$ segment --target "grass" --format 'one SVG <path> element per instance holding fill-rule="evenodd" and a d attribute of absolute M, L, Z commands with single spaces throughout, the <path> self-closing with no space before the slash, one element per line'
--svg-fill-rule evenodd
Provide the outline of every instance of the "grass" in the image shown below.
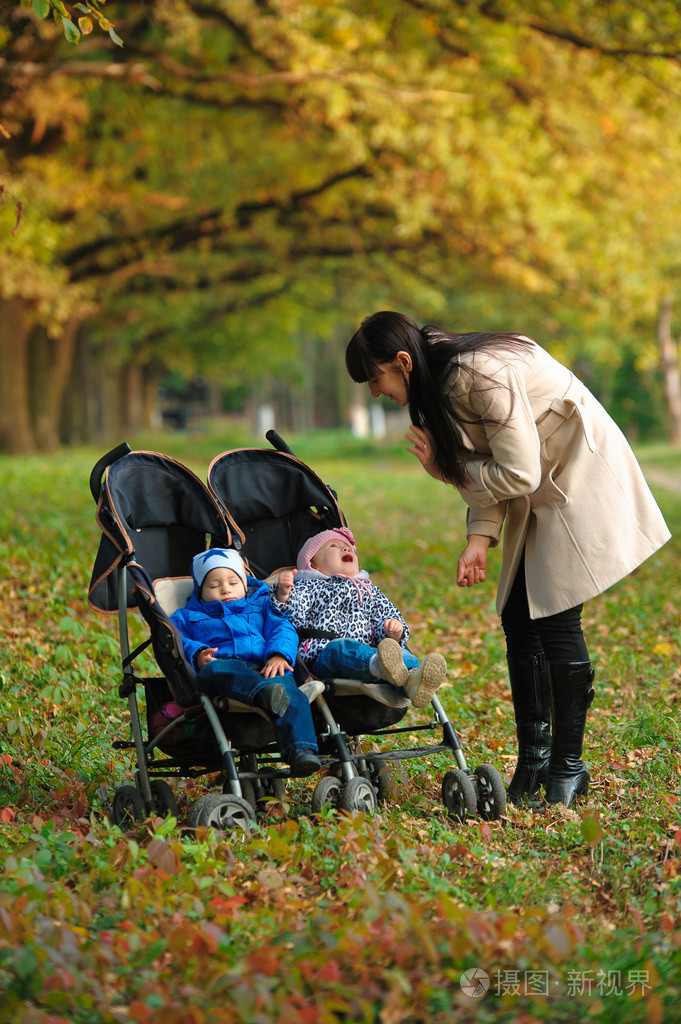
<path fill-rule="evenodd" d="M 0 459 L 0 627 L 2 631 L 0 771 L 0 825 L 4 871 L 0 880 L 0 999 L 2 1024 L 69 1024 L 262 1022 L 359 1022 L 544 1021 L 664 1022 L 676 1020 L 681 983 L 681 756 L 678 579 L 681 498 L 672 487 L 653 487 L 675 538 L 626 580 L 585 608 L 585 628 L 597 674 L 597 696 L 589 716 L 586 756 L 594 776 L 590 801 L 577 809 L 511 808 L 501 821 L 456 823 L 445 815 L 438 789 L 450 762 L 445 754 L 407 762 L 395 799 L 374 815 L 310 814 L 311 780 L 292 783 L 284 805 L 273 805 L 250 837 L 184 830 L 186 808 L 203 790 L 201 781 L 184 780 L 176 786 L 180 819 L 147 821 L 124 835 L 108 819 L 112 790 L 131 777 L 131 759 L 110 747 L 125 731 L 127 708 L 116 692 L 121 667 L 114 619 L 89 610 L 85 593 L 99 537 L 87 481 L 99 451 L 78 449 L 52 458 Z M 406 614 L 417 654 L 441 649 L 451 666 L 443 696 L 471 766 L 490 761 L 508 778 L 514 765 L 515 739 L 502 638 L 494 601 L 498 554 L 487 585 L 464 591 L 454 585 L 454 569 L 465 531 L 464 507 L 454 492 L 424 477 L 398 443 L 382 447 L 325 434 L 296 438 L 295 449 L 336 491 L 358 540 L 361 562 Z M 133 446 L 164 450 L 203 476 L 211 457 L 227 447 L 253 443 L 239 424 L 219 435 L 134 439 Z M 679 480 L 681 452 L 641 449 L 640 458 Z M 463 972 L 484 969 L 490 986 L 483 998 L 469 995 Z"/>

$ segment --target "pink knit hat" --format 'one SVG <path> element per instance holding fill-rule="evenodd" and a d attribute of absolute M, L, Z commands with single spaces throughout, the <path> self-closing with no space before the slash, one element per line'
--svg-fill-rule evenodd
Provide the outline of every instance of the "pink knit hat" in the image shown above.
<path fill-rule="evenodd" d="M 338 539 L 339 536 L 350 544 L 355 549 L 355 541 L 352 532 L 347 528 L 344 527 L 320 532 L 309 539 L 303 546 L 298 554 L 297 563 L 298 570 L 311 570 L 311 561 L 322 546 L 331 540 Z"/>

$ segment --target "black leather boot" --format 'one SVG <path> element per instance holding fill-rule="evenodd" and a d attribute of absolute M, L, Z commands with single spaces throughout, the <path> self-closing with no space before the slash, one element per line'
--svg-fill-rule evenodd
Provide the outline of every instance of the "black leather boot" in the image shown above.
<path fill-rule="evenodd" d="M 508 800 L 515 804 L 526 801 L 538 793 L 540 784 L 545 784 L 548 776 L 551 738 L 550 715 L 550 691 L 547 664 L 543 652 L 524 656 L 507 657 L 516 724 L 519 751 L 517 765 L 507 792 Z"/>
<path fill-rule="evenodd" d="M 546 803 L 560 803 L 569 806 L 575 798 L 588 795 L 590 775 L 581 757 L 582 753 L 587 711 L 593 700 L 594 692 L 592 685 L 595 674 L 590 662 L 550 662 L 549 669 L 552 706 L 553 736 L 546 794 Z"/>

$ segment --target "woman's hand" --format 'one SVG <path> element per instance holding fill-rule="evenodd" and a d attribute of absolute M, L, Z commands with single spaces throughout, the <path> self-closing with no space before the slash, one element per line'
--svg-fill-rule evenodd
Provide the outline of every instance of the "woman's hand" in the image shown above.
<path fill-rule="evenodd" d="M 431 432 L 424 428 L 411 425 L 406 437 L 412 444 L 405 449 L 416 456 L 427 473 L 436 479 L 442 480 L 442 476 L 436 465 L 435 457 L 436 453 Z"/>
<path fill-rule="evenodd" d="M 268 658 L 260 674 L 266 678 L 270 678 L 283 675 L 287 671 L 293 672 L 293 668 L 282 655 L 276 654 Z"/>
<path fill-rule="evenodd" d="M 469 587 L 486 580 L 486 572 L 487 550 L 491 541 L 490 537 L 479 535 L 470 535 L 468 539 L 468 544 L 458 559 L 457 568 L 457 585 L 461 587 Z"/>

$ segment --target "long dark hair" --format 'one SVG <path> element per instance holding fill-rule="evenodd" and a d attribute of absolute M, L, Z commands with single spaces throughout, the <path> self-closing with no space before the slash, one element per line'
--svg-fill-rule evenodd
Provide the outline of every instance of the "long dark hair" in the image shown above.
<path fill-rule="evenodd" d="M 412 361 L 412 369 L 408 378 L 404 373 L 409 399 L 409 411 L 412 423 L 431 430 L 437 446 L 436 463 L 444 478 L 460 487 L 467 482 L 466 462 L 471 452 L 464 446 L 461 426 L 446 398 L 447 380 L 455 369 L 469 375 L 468 388 L 482 390 L 492 387 L 506 386 L 477 372 L 475 376 L 468 366 L 461 363 L 460 355 L 488 347 L 518 349 L 528 344 L 522 335 L 507 333 L 452 333 L 431 325 L 421 328 L 407 316 L 394 311 L 380 311 L 366 317 L 348 344 L 346 351 L 346 368 L 355 382 L 365 382 L 374 377 L 379 364 L 392 362 L 400 351 L 408 352 Z"/>

